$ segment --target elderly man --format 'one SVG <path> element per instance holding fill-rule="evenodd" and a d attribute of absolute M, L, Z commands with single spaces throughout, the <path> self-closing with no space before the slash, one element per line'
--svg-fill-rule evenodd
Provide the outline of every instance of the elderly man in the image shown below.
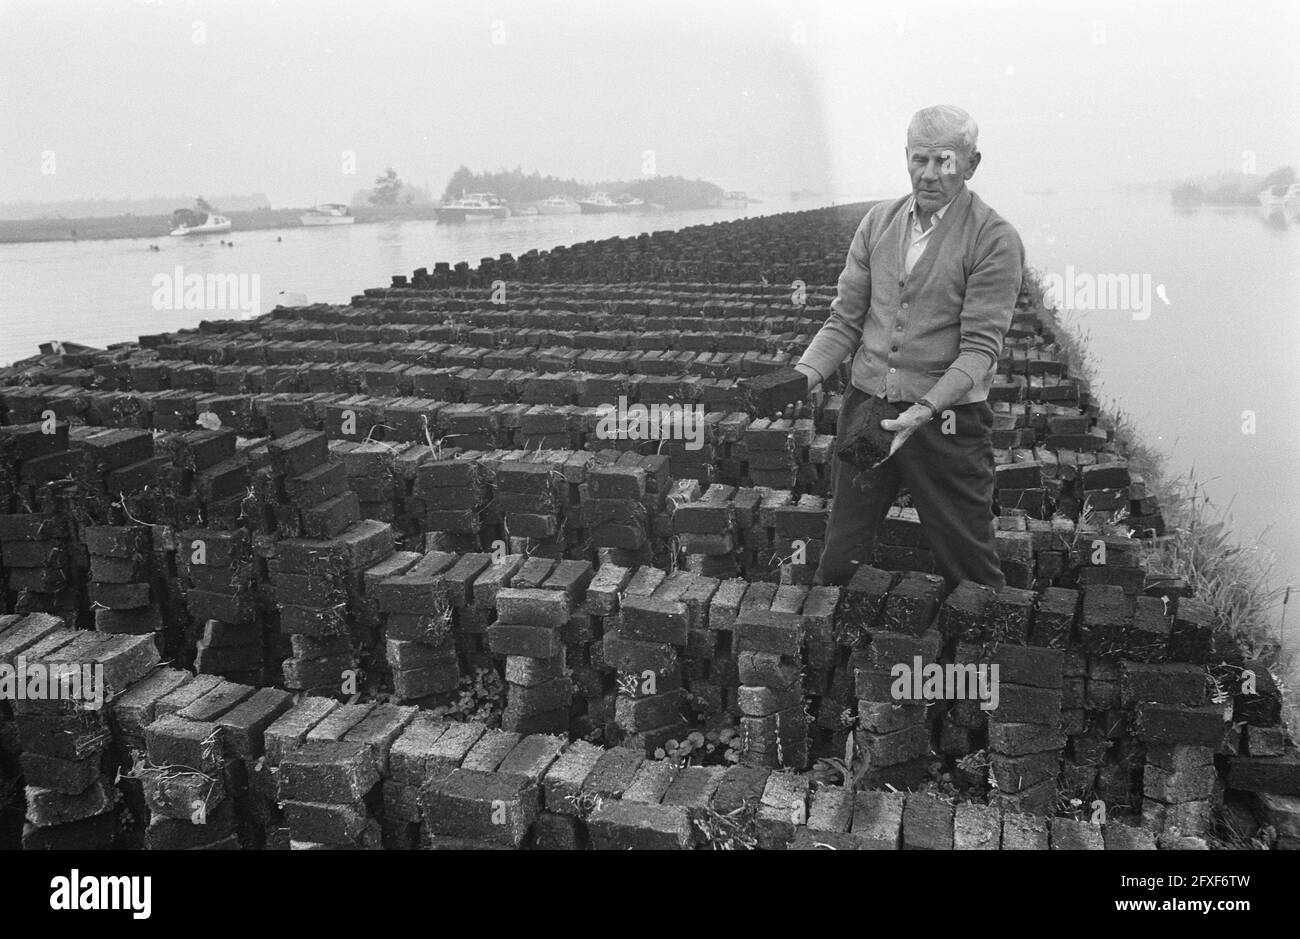
<path fill-rule="evenodd" d="M 994 470 L 991 436 L 993 413 L 986 400 L 1022 281 L 1023 247 L 1017 232 L 965 185 L 980 163 L 977 125 L 963 109 L 944 105 L 919 110 L 908 127 L 906 151 L 912 194 L 871 207 L 855 232 L 829 316 L 795 367 L 808 376 L 810 392 L 834 373 L 851 352 L 851 378 L 839 417 L 840 434 L 874 395 L 899 409 L 897 420 L 883 420 L 880 427 L 893 433 L 889 458 L 867 473 L 836 459 L 833 474 L 833 503 L 816 582 L 843 585 L 869 557 L 876 531 L 903 485 L 910 493 L 937 568 L 951 587 L 964 579 L 999 588 L 1005 583 L 996 551 L 992 509 Z"/>

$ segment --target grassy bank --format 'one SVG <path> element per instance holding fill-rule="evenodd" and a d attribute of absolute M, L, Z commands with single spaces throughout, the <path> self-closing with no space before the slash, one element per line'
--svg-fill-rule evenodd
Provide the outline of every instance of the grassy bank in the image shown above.
<path fill-rule="evenodd" d="M 1190 473 L 1178 474 L 1170 471 L 1165 456 L 1142 441 L 1139 431 L 1116 402 L 1104 402 L 1101 413 L 1114 424 L 1116 450 L 1129 461 L 1131 469 L 1145 480 L 1148 493 L 1158 498 L 1167 533 L 1154 541 L 1146 556 L 1148 570 L 1183 578 L 1200 598 L 1213 606 L 1221 626 L 1233 636 L 1247 657 L 1265 660 L 1284 691 L 1284 708 L 1288 728 L 1300 728 L 1300 682 L 1296 673 L 1300 665 L 1295 642 L 1284 639 L 1289 586 L 1277 586 L 1273 575 L 1275 555 L 1261 543 L 1238 545 L 1230 530 L 1231 516 L 1207 497 L 1202 484 Z M 1066 356 L 1071 373 L 1087 380 L 1094 391 L 1099 385 L 1096 364 L 1088 350 L 1087 335 L 1061 322 L 1058 310 L 1050 309 L 1056 328 L 1057 342 Z M 1043 306 L 1043 286 L 1038 272 L 1026 271 L 1035 306 Z"/>
<path fill-rule="evenodd" d="M 130 215 L 109 217 L 0 220 L 0 243 L 67 241 L 78 240 L 103 240 L 125 238 L 166 238 L 174 227 L 170 215 Z M 240 231 L 246 231 L 302 227 L 299 217 L 306 209 L 259 209 L 261 210 L 220 212 L 231 219 L 233 227 L 230 237 L 235 239 Z M 359 224 L 399 220 L 427 220 L 436 218 L 433 205 L 383 207 L 361 206 L 351 209 Z"/>

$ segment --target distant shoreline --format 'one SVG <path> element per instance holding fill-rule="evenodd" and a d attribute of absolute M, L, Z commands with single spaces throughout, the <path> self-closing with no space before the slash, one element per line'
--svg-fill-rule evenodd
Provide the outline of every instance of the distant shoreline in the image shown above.
<path fill-rule="evenodd" d="M 8 244 L 19 243 L 90 241 L 135 238 L 167 238 L 175 226 L 169 215 L 154 215 L 42 219 L 0 219 L 0 243 Z M 243 231 L 302 228 L 299 217 L 308 210 L 304 209 L 267 209 L 219 212 L 232 220 L 233 231 L 218 236 L 233 240 Z M 436 218 L 434 205 L 418 205 L 389 207 L 355 206 L 350 208 L 358 224 L 390 221 L 431 220 Z"/>

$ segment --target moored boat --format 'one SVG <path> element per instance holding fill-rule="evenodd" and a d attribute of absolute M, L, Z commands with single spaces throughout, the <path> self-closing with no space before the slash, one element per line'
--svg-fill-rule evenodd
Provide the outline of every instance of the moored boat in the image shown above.
<path fill-rule="evenodd" d="M 173 222 L 176 226 L 169 235 L 179 237 L 232 231 L 232 221 L 227 217 L 210 212 L 185 209 L 178 209 L 173 214 Z"/>
<path fill-rule="evenodd" d="M 624 210 L 621 204 L 617 202 L 606 192 L 594 192 L 585 199 L 578 201 L 580 211 L 584 214 L 608 214 L 620 212 Z"/>
<path fill-rule="evenodd" d="M 511 212 L 505 201 L 491 193 L 471 193 L 434 208 L 436 216 L 439 222 L 459 222 L 510 217 Z"/>
<path fill-rule="evenodd" d="M 569 214 L 581 212 L 578 202 L 566 196 L 560 195 L 555 195 L 537 204 L 537 210 L 539 214 L 546 215 Z"/>
<path fill-rule="evenodd" d="M 355 217 L 351 214 L 348 206 L 344 204 L 332 203 L 319 204 L 300 216 L 300 220 L 303 225 L 309 227 L 344 225 L 349 225 L 355 223 Z"/>

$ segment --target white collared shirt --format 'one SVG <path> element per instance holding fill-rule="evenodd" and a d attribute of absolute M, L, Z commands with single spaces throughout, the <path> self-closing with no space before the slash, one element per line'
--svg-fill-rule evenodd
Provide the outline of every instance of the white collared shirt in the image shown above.
<path fill-rule="evenodd" d="M 928 229 L 922 231 L 919 220 L 915 211 L 915 197 L 913 197 L 908 209 L 910 238 L 905 257 L 905 273 L 909 274 L 923 252 L 931 234 L 956 197 L 934 212 Z"/>

